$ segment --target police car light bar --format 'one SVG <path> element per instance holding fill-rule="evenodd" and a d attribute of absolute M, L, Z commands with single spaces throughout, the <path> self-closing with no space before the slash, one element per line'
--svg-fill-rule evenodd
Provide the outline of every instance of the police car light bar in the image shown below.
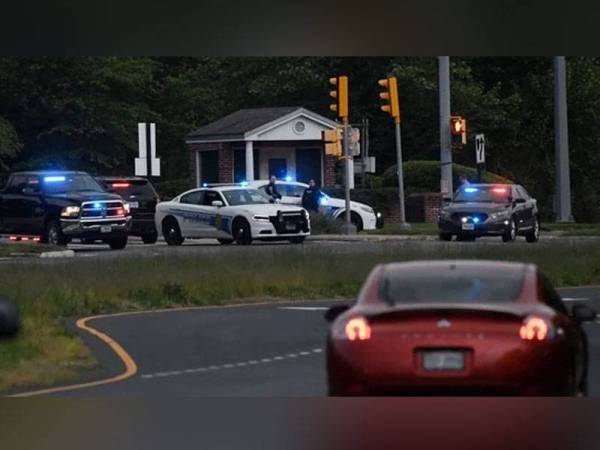
<path fill-rule="evenodd" d="M 45 182 L 62 182 L 66 181 L 66 177 L 64 176 L 48 176 L 44 177 L 44 179 Z"/>

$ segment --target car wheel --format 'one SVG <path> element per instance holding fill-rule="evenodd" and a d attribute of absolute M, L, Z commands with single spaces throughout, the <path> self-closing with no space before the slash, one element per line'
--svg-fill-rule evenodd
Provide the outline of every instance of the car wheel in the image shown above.
<path fill-rule="evenodd" d="M 439 239 L 443 241 L 451 241 L 452 239 L 452 234 L 446 233 L 439 233 Z"/>
<path fill-rule="evenodd" d="M 516 240 L 517 232 L 517 226 L 514 218 L 511 218 L 510 222 L 509 227 L 502 236 L 503 243 L 504 242 L 512 242 Z"/>
<path fill-rule="evenodd" d="M 108 243 L 111 249 L 114 250 L 120 250 L 125 248 L 127 244 L 128 240 L 127 236 L 123 237 L 109 240 Z"/>
<path fill-rule="evenodd" d="M 152 233 L 150 234 L 142 235 L 142 240 L 144 244 L 153 244 L 157 242 L 158 237 L 157 233 Z"/>
<path fill-rule="evenodd" d="M 350 219 L 351 223 L 355 226 L 357 233 L 362 231 L 363 229 L 363 223 L 361 217 L 356 212 L 352 211 L 351 210 L 351 215 Z M 345 213 L 344 211 L 337 216 L 337 220 L 341 223 L 345 223 L 346 218 Z"/>
<path fill-rule="evenodd" d="M 238 245 L 250 245 L 252 241 L 251 231 L 250 226 L 246 220 L 241 218 L 239 218 L 233 222 L 233 233 L 234 239 Z"/>
<path fill-rule="evenodd" d="M 163 235 L 167 244 L 171 246 L 177 246 L 182 244 L 184 240 L 181 234 L 181 231 L 178 224 L 175 219 L 171 218 L 167 218 L 163 223 Z"/>
<path fill-rule="evenodd" d="M 229 245 L 233 243 L 235 241 L 232 239 L 217 239 L 220 244 L 223 245 Z"/>
<path fill-rule="evenodd" d="M 45 239 L 44 239 L 48 244 L 58 246 L 64 246 L 67 244 L 67 240 L 64 236 L 60 227 L 60 224 L 56 221 L 52 221 L 48 223 L 46 228 Z"/>
<path fill-rule="evenodd" d="M 539 241 L 540 227 L 539 220 L 540 219 L 536 217 L 534 225 L 532 230 L 526 234 L 526 241 L 530 243 L 534 243 Z"/>
<path fill-rule="evenodd" d="M 302 244 L 305 240 L 305 236 L 297 236 L 289 239 L 289 243 L 290 242 L 294 244 Z"/>

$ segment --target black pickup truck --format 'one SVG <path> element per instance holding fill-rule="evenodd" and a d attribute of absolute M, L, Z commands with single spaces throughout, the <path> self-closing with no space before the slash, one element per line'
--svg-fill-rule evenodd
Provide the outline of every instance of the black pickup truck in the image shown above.
<path fill-rule="evenodd" d="M 110 245 L 111 249 L 120 249 L 125 248 L 131 220 L 129 206 L 119 195 L 108 193 L 88 173 L 71 171 L 33 171 L 29 172 L 18 172 L 11 174 L 4 189 L 0 191 L 0 234 L 10 235 L 13 240 L 25 237 L 56 245 L 65 245 L 75 238 L 85 242 L 100 240 Z"/>

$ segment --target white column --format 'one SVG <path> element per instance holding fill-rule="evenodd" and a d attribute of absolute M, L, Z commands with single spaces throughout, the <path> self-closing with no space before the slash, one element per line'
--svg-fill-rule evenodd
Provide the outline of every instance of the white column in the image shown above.
<path fill-rule="evenodd" d="M 201 170 L 200 169 L 201 165 L 200 164 L 200 158 L 201 158 L 199 150 L 195 150 L 195 165 L 196 183 L 196 187 L 200 187 Z"/>
<path fill-rule="evenodd" d="M 254 162 L 253 145 L 253 141 L 246 141 L 245 155 L 246 169 L 246 181 L 250 181 L 254 180 Z"/>

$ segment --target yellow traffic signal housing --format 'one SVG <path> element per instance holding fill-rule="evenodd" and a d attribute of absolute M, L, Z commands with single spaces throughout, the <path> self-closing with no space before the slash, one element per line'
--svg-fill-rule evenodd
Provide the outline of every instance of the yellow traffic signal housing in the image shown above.
<path fill-rule="evenodd" d="M 451 132 L 452 138 L 452 145 L 457 146 L 466 145 L 467 141 L 467 120 L 459 116 L 451 116 L 450 123 Z"/>
<path fill-rule="evenodd" d="M 390 77 L 378 81 L 378 84 L 386 89 L 378 95 L 385 103 L 381 106 L 381 110 L 388 113 L 391 117 L 398 121 L 400 120 L 399 96 L 398 95 L 397 81 L 396 77 Z"/>
<path fill-rule="evenodd" d="M 349 114 L 348 103 L 348 76 L 339 76 L 337 77 L 333 77 L 329 79 L 330 84 L 334 86 L 335 90 L 330 91 L 330 96 L 336 100 L 335 103 L 331 104 L 330 107 L 331 110 L 337 113 L 338 117 L 343 118 L 347 118 Z"/>
<path fill-rule="evenodd" d="M 322 140 L 325 141 L 325 151 L 326 155 L 330 155 L 338 157 L 342 156 L 342 130 L 339 128 L 331 130 L 326 130 L 322 132 Z"/>

